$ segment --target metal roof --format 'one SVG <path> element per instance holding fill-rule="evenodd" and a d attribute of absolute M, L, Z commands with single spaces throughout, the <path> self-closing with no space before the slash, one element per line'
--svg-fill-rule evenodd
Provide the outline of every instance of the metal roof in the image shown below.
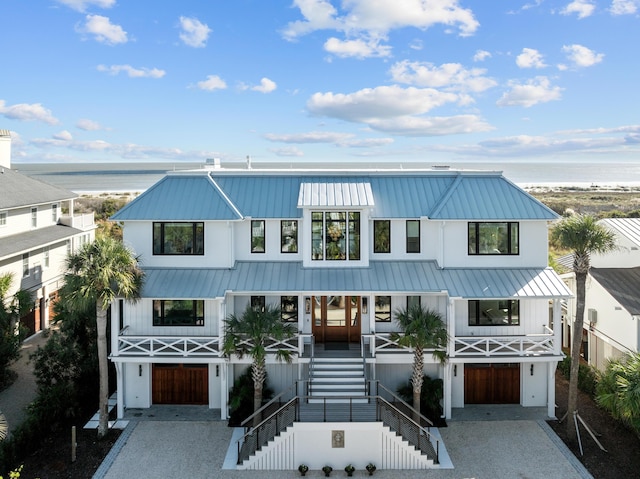
<path fill-rule="evenodd" d="M 244 261 L 229 269 L 201 268 L 184 269 L 166 268 L 145 268 L 146 277 L 142 297 L 152 298 L 179 299 L 185 298 L 198 299 L 222 297 L 228 292 L 259 294 L 296 292 L 301 294 L 360 293 L 372 292 L 381 294 L 422 293 L 432 293 L 447 292 L 449 296 L 473 299 L 526 298 L 572 298 L 572 293 L 556 273 L 550 268 L 500 269 L 438 269 L 434 261 L 372 261 L 369 267 L 355 268 L 304 268 L 301 262 L 250 262 Z"/>
<path fill-rule="evenodd" d="M 0 238 L 0 259 L 6 258 L 27 252 L 35 248 L 41 248 L 71 238 L 76 235 L 83 233 L 81 230 L 66 226 L 60 225 L 51 226 Z"/>
<path fill-rule="evenodd" d="M 302 182 L 300 185 L 297 207 L 371 207 L 375 205 L 370 183 L 366 182 L 326 182 L 314 183 Z"/>
<path fill-rule="evenodd" d="M 50 203 L 61 201 L 69 200 L 77 197 L 78 195 L 72 192 L 39 180 L 29 177 L 9 168 L 3 168 L 0 172 L 0 210 Z"/>
<path fill-rule="evenodd" d="M 628 239 L 636 245 L 640 247 L 640 218 L 607 218 L 600 220 L 600 222 L 617 232 Z"/>
<path fill-rule="evenodd" d="M 371 215 L 375 218 L 410 218 L 429 217 L 434 219 L 487 220 L 553 220 L 559 216 L 530 195 L 507 180 L 499 173 L 442 171 L 403 171 L 379 172 L 366 170 L 319 172 L 315 171 L 271 172 L 253 170 L 228 172 L 220 170 L 170 174 L 117 213 L 112 220 L 226 220 L 246 217 L 259 218 L 298 218 L 303 215 L 298 207 L 372 207 Z"/>
<path fill-rule="evenodd" d="M 640 267 L 632 268 L 595 268 L 591 267 L 590 272 L 591 276 L 601 284 L 621 306 L 625 309 L 632 315 L 640 315 Z"/>

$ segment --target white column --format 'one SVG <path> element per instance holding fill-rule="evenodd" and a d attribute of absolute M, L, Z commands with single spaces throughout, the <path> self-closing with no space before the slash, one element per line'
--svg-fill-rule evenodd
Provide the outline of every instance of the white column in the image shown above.
<path fill-rule="evenodd" d="M 221 378 L 221 387 L 220 391 L 221 397 L 221 420 L 228 420 L 228 394 L 229 390 L 228 383 L 229 372 L 229 368 L 232 367 L 228 362 L 224 362 L 226 363 L 220 364 Z"/>
<path fill-rule="evenodd" d="M 117 375 L 117 418 L 121 420 L 124 416 L 124 382 L 123 378 L 124 370 L 123 364 L 120 362 L 116 362 L 114 363 Z"/>
<path fill-rule="evenodd" d="M 449 361 L 444 365 L 443 392 L 443 411 L 446 419 L 451 419 L 452 409 L 452 370 L 453 366 Z"/>
<path fill-rule="evenodd" d="M 547 371 L 548 381 L 547 388 L 548 394 L 547 403 L 548 411 L 547 413 L 550 418 L 556 418 L 555 409 L 555 374 L 557 363 L 556 361 L 552 361 L 547 363 Z"/>
<path fill-rule="evenodd" d="M 561 304 L 559 299 L 555 299 L 553 302 L 552 321 L 552 325 L 554 337 L 553 342 L 554 346 L 553 351 L 555 355 L 560 355 L 562 350 L 562 343 L 561 345 L 562 337 L 561 332 L 562 328 L 561 313 Z"/>
<path fill-rule="evenodd" d="M 452 365 L 450 361 L 455 355 L 455 302 L 453 298 L 449 298 L 447 310 L 447 330 L 449 338 L 449 343 L 447 349 L 449 360 L 444 368 L 445 372 L 443 380 L 443 397 L 445 418 L 450 420 L 452 412 Z"/>

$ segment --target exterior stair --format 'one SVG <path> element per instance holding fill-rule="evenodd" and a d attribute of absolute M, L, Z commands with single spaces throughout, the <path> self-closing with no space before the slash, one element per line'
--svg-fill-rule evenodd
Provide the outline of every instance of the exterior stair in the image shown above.
<path fill-rule="evenodd" d="M 345 357 L 321 358 L 315 357 L 311 366 L 309 376 L 309 389 L 310 403 L 327 401 L 334 403 L 357 402 L 366 402 L 367 390 L 362 357 Z M 360 397 L 363 399 L 352 399 Z"/>

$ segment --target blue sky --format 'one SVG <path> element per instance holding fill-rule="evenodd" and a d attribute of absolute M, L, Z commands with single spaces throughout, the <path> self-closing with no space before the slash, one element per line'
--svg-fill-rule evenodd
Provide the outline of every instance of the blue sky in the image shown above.
<path fill-rule="evenodd" d="M 0 72 L 0 129 L 10 129 L 13 139 L 13 162 L 78 162 L 203 161 L 216 156 L 224 161 L 283 161 L 289 163 L 327 161 L 334 162 L 423 161 L 434 165 L 460 162 L 529 161 L 640 162 L 640 63 L 640 0 L 180 0 L 3 0 L 0 34 L 3 49 Z"/>

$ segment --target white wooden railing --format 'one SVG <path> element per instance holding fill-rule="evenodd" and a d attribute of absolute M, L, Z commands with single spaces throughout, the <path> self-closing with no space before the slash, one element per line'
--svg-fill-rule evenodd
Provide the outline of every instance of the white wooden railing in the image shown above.
<path fill-rule="evenodd" d="M 94 216 L 94 212 L 75 215 L 62 215 L 59 219 L 60 224 L 71 227 L 83 230 L 94 227 L 95 225 Z"/>
<path fill-rule="evenodd" d="M 118 346 L 114 356 L 159 356 L 176 357 L 199 356 L 212 356 L 217 357 L 221 356 L 219 337 L 208 337 L 144 336 L 130 336 L 120 335 L 118 338 Z"/>

